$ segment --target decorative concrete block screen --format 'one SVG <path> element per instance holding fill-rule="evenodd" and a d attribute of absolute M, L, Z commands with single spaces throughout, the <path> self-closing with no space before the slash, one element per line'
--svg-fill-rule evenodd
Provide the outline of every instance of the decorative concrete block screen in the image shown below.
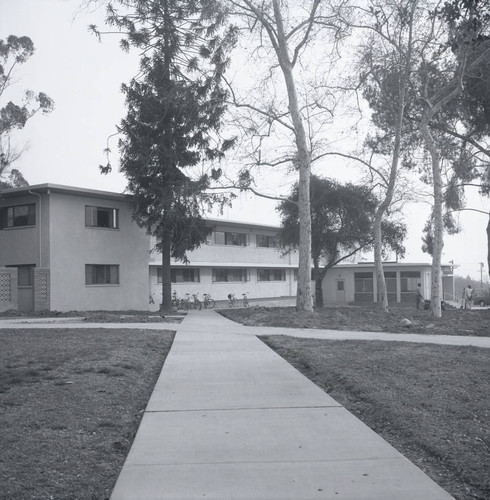
<path fill-rule="evenodd" d="M 34 268 L 34 310 L 39 311 L 50 310 L 50 300 L 49 302 L 50 292 L 49 288 L 50 286 L 50 279 L 49 269 Z"/>
<path fill-rule="evenodd" d="M 0 312 L 11 310 L 18 310 L 18 273 L 17 268 L 0 268 Z"/>

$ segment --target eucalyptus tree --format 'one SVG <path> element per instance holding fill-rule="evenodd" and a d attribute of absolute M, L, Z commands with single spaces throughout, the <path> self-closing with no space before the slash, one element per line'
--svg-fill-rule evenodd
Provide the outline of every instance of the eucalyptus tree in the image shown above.
<path fill-rule="evenodd" d="M 450 163 L 454 157 L 454 141 L 449 140 L 439 124 L 446 123 L 455 130 L 461 122 L 456 115 L 451 121 L 451 115 L 455 105 L 464 93 L 465 83 L 478 67 L 490 59 L 490 44 L 483 47 L 474 43 L 474 30 L 463 30 L 455 37 L 441 20 L 438 12 L 427 12 L 428 22 L 424 35 L 425 43 L 421 48 L 415 87 L 420 106 L 413 109 L 413 115 L 416 120 L 423 140 L 424 148 L 428 152 L 433 193 L 432 232 L 432 257 L 431 314 L 441 317 L 441 259 L 443 246 L 444 216 L 443 211 L 444 199 L 442 170 L 445 161 Z M 472 25 L 477 14 L 470 8 L 466 13 L 466 23 Z"/>
<path fill-rule="evenodd" d="M 371 161 L 369 168 L 376 180 L 375 184 L 380 185 L 381 199 L 375 210 L 373 227 L 374 255 L 379 305 L 384 312 L 389 312 L 386 285 L 383 268 L 382 229 L 383 222 L 393 202 L 399 176 L 399 169 L 402 158 L 402 146 L 407 144 L 410 135 L 405 114 L 405 109 L 410 99 L 409 92 L 413 66 L 414 19 L 418 0 L 393 0 L 383 1 L 371 0 L 366 8 L 361 9 L 361 23 L 355 26 L 369 33 L 363 37 L 360 53 L 361 90 L 371 109 L 371 120 L 375 130 L 366 142 L 372 157 L 384 157 L 388 159 L 389 169 L 374 168 Z"/>
<path fill-rule="evenodd" d="M 52 111 L 54 103 L 44 92 L 35 93 L 30 90 L 25 91 L 22 103 L 7 102 L 9 87 L 16 83 L 14 76 L 18 65 L 26 63 L 35 51 L 34 44 L 29 37 L 10 35 L 4 40 L 0 40 L 0 187 L 18 187 L 28 185 L 21 173 L 18 169 L 12 168 L 12 164 L 21 156 L 22 150 L 17 150 L 12 144 L 12 132 L 24 128 L 28 120 L 38 113 L 46 114 Z"/>
<path fill-rule="evenodd" d="M 125 48 L 135 47 L 141 51 L 140 73 L 122 88 L 126 98 L 127 114 L 119 126 L 120 169 L 128 180 L 127 189 L 133 201 L 134 220 L 157 238 L 157 248 L 162 254 L 162 310 L 171 310 L 171 280 L 170 267 L 171 257 L 186 261 L 186 252 L 202 244 L 211 230 L 202 217 L 207 206 L 225 201 L 221 196 L 206 193 L 211 177 L 217 177 L 221 169 L 215 167 L 209 172 L 201 168 L 203 160 L 218 161 L 232 144 L 232 140 L 222 140 L 220 133 L 227 95 L 222 85 L 222 79 L 227 63 L 227 52 L 235 37 L 234 29 L 225 26 L 219 3 L 211 0 L 124 0 L 121 12 L 110 2 L 108 6 L 107 23 L 125 34 L 122 44 Z M 100 169 L 106 173 L 112 168 L 109 163 Z M 200 172 L 197 176 L 192 168 L 197 166 Z"/>
<path fill-rule="evenodd" d="M 323 280 L 328 270 L 360 251 L 372 249 L 374 243 L 373 230 L 379 201 L 368 185 L 342 184 L 338 182 L 312 175 L 311 179 L 310 192 L 312 223 L 312 243 L 311 252 L 315 285 L 315 301 L 317 306 L 323 306 Z M 298 207 L 299 187 L 296 182 L 287 200 L 278 203 L 277 210 L 281 216 L 281 229 L 278 236 L 280 244 L 287 252 L 297 248 L 299 244 L 299 212 Z M 404 254 L 403 240 L 406 234 L 406 226 L 395 220 L 384 219 L 382 226 L 382 253 L 392 250 L 401 258 Z"/>
<path fill-rule="evenodd" d="M 240 26 L 257 38 L 248 39 L 248 52 L 253 52 L 258 67 L 261 60 L 265 61 L 264 74 L 257 75 L 257 67 L 248 69 L 260 84 L 258 92 L 249 92 L 244 97 L 237 88 L 232 102 L 245 113 L 239 115 L 240 127 L 245 131 L 252 146 L 252 161 L 255 165 L 279 168 L 286 165 L 298 175 L 298 203 L 300 226 L 299 255 L 299 272 L 297 294 L 297 306 L 299 310 L 312 311 L 311 274 L 311 222 L 309 190 L 312 160 L 314 156 L 315 122 L 320 127 L 330 119 L 330 93 L 325 85 L 308 85 L 315 75 L 321 75 L 322 83 L 330 68 L 322 63 L 325 59 L 330 62 L 336 58 L 335 50 L 336 42 L 344 36 L 343 25 L 338 22 L 337 9 L 341 7 L 332 1 L 316 0 L 287 1 L 275 0 L 229 0 L 230 10 L 240 18 Z M 247 166 L 241 171 L 240 185 L 247 189 L 253 180 L 252 172 Z"/>

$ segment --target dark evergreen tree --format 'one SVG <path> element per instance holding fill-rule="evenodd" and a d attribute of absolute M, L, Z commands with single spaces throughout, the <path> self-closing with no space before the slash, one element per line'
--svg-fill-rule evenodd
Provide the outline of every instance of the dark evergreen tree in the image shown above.
<path fill-rule="evenodd" d="M 128 180 L 127 189 L 133 200 L 135 221 L 158 238 L 157 248 L 162 254 L 163 293 L 162 310 L 171 310 L 171 280 L 170 265 L 171 257 L 186 261 L 186 252 L 201 245 L 211 230 L 203 220 L 204 208 L 217 202 L 225 202 L 221 196 L 206 193 L 211 178 L 219 175 L 221 169 L 215 168 L 210 172 L 192 176 L 189 170 L 205 160 L 219 160 L 227 149 L 232 146 L 234 140 L 220 140 L 221 119 L 225 110 L 226 91 L 222 88 L 222 78 L 227 62 L 227 50 L 234 41 L 234 29 L 224 27 L 219 4 L 211 0 L 136 0 L 123 2 L 130 13 L 119 14 L 113 4 L 109 5 L 107 22 L 128 33 L 122 44 L 126 48 L 134 46 L 142 50 L 140 74 L 127 85 L 123 85 L 128 111 L 119 128 L 122 137 L 119 142 L 121 155 L 120 168 Z M 106 172 L 110 170 L 109 164 L 100 170 Z"/>

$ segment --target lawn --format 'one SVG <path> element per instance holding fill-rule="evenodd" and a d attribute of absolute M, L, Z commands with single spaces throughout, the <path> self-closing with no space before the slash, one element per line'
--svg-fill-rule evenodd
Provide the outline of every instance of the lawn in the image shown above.
<path fill-rule="evenodd" d="M 490 395 L 488 389 L 490 366 L 488 349 L 374 341 L 331 341 L 280 336 L 268 336 L 261 339 L 310 379 L 379 434 L 459 500 L 490 499 Z"/>
<path fill-rule="evenodd" d="M 382 314 L 376 307 L 345 306 L 343 307 L 328 307 L 316 309 L 313 313 L 297 312 L 294 307 L 253 307 L 249 309 L 224 309 L 219 311 L 225 316 L 235 321 L 251 326 L 267 326 L 364 331 L 379 332 L 437 334 L 467 336 L 490 336 L 490 310 L 465 310 L 450 308 L 442 312 L 442 318 L 433 318 L 428 311 L 407 307 L 392 307 L 389 314 Z M 410 327 L 403 326 L 401 319 L 409 319 L 412 323 Z"/>
<path fill-rule="evenodd" d="M 0 498 L 12 500 L 39 499 L 104 499 L 109 497 L 130 447 L 147 403 L 174 337 L 171 331 L 154 331 L 126 329 L 119 329 L 0 330 L 0 463 Z"/>

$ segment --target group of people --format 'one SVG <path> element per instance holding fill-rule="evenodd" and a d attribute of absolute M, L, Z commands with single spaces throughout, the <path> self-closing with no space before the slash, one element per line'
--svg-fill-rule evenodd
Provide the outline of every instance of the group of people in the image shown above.
<path fill-rule="evenodd" d="M 467 285 L 463 290 L 462 297 L 462 302 L 461 309 L 471 309 L 473 305 L 473 290 L 471 285 Z M 421 284 L 419 283 L 417 287 L 416 294 L 416 308 L 419 309 L 421 305 L 424 300 L 424 297 L 422 293 Z"/>

